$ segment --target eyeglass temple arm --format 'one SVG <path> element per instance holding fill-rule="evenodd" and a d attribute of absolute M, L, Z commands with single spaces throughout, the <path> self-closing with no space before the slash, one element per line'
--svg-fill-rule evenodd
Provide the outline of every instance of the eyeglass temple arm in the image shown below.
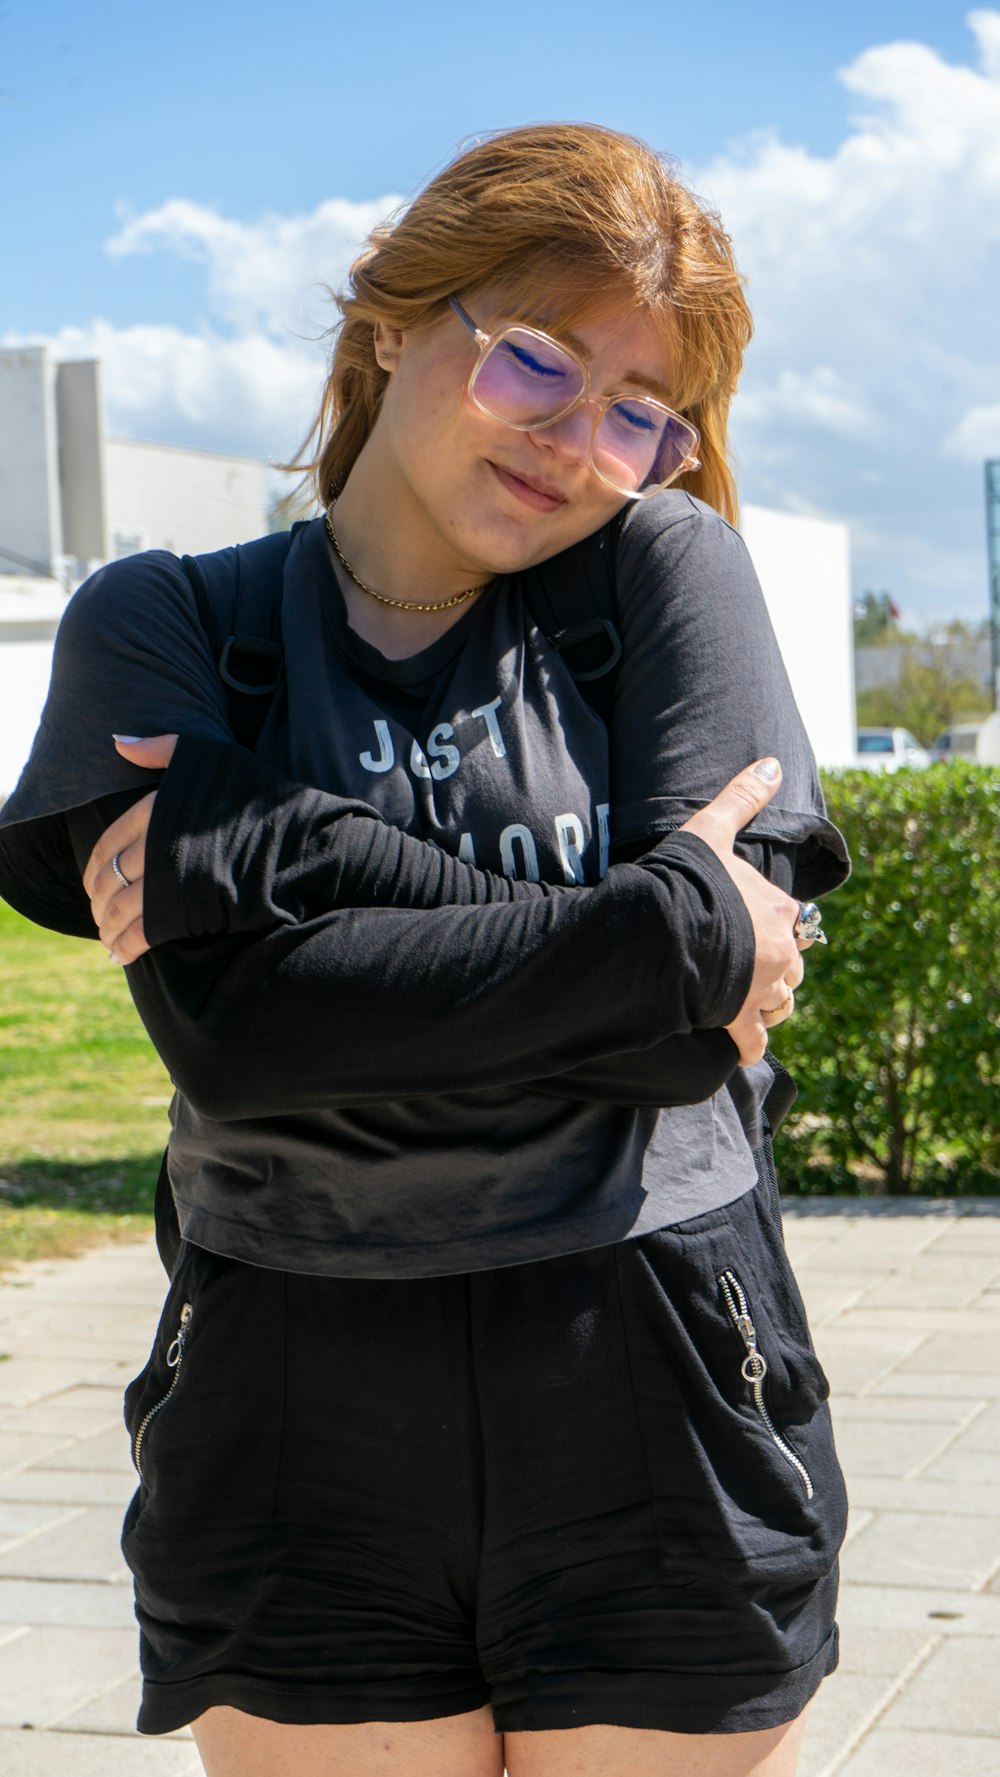
<path fill-rule="evenodd" d="M 455 296 L 449 296 L 448 302 L 457 316 L 481 346 L 488 342 L 489 336 L 480 330 L 477 325 Z"/>

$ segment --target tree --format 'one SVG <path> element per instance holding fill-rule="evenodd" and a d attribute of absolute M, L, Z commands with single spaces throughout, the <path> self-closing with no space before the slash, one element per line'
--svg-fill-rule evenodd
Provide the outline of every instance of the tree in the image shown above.
<path fill-rule="evenodd" d="M 854 603 L 854 644 L 856 648 L 880 644 L 886 641 L 896 639 L 898 632 L 897 627 L 901 613 L 887 591 L 876 593 L 867 589 Z"/>
<path fill-rule="evenodd" d="M 955 619 L 928 638 L 909 640 L 901 655 L 899 671 L 894 681 L 865 689 L 857 695 L 857 718 L 859 726 L 901 726 L 911 731 L 927 746 L 944 729 L 959 721 L 980 719 L 990 712 L 990 695 L 977 667 L 977 651 L 984 633 L 984 626 L 972 626 Z"/>

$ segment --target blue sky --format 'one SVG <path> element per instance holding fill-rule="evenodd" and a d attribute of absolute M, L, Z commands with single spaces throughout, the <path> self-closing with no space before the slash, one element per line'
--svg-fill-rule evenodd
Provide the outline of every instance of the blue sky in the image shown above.
<path fill-rule="evenodd" d="M 982 456 L 1000 454 L 1000 12 L 934 0 L 832 6 L 606 3 L 346 7 L 341 5 L 88 4 L 0 0 L 0 164 L 17 170 L 0 194 L 0 340 L 48 339 L 59 355 L 102 355 L 111 429 L 122 433 L 281 457 L 308 421 L 323 358 L 306 337 L 323 323 L 316 282 L 341 278 L 353 244 L 390 201 L 409 194 L 471 133 L 544 117 L 582 117 L 634 131 L 679 160 L 684 177 L 721 209 L 748 275 L 759 328 L 733 421 L 744 498 L 850 521 L 858 585 L 890 588 L 910 621 L 986 613 Z"/>

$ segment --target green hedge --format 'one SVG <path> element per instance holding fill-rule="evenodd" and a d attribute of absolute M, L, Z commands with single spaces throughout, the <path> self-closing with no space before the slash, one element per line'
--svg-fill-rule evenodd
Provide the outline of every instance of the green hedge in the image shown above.
<path fill-rule="evenodd" d="M 800 1096 L 779 1138 L 779 1168 L 785 1189 L 808 1193 L 826 1190 L 935 1193 L 1000 1191 L 1000 1043 L 1000 955 L 1000 770 L 955 762 L 921 771 L 828 773 L 823 780 L 831 817 L 845 833 L 855 862 L 851 881 L 823 904 L 830 948 L 811 950 L 795 1016 L 775 1032 L 774 1051 L 796 1077 Z"/>

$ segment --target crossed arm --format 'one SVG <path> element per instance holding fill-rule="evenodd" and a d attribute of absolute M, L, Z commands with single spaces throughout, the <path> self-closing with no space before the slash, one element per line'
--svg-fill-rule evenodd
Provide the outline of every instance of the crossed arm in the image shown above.
<path fill-rule="evenodd" d="M 760 1012 L 801 978 L 800 950 L 791 934 L 798 905 L 732 854 L 736 832 L 768 799 L 774 786 L 747 772 L 714 804 L 637 864 L 618 864 L 592 890 L 513 882 L 481 872 L 380 822 L 369 810 L 277 778 L 237 746 L 188 738 L 125 749 L 134 761 L 168 766 L 160 786 L 102 833 L 86 866 L 85 881 L 103 942 L 128 962 L 135 1002 L 177 1083 L 208 1115 L 237 1116 L 412 1094 L 514 1084 L 560 1096 L 645 1104 L 695 1103 L 721 1086 L 739 1059 L 757 1059 L 767 1040 Z M 122 889 L 109 864 L 115 854 L 132 886 Z"/>

